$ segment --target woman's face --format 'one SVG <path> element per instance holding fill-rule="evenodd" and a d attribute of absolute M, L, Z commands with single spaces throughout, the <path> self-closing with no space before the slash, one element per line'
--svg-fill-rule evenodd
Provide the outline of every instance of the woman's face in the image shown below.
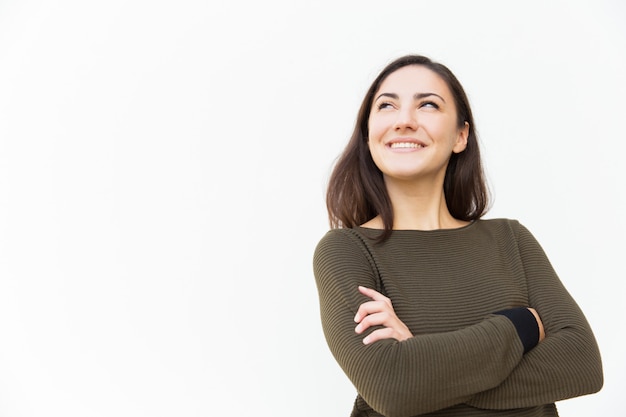
<path fill-rule="evenodd" d="M 462 152 L 466 147 L 469 130 L 469 125 L 457 128 L 457 113 L 453 97 L 446 83 L 434 72 L 423 66 L 410 65 L 399 69 L 388 76 L 375 94 L 368 122 L 369 135 L 368 144 L 373 160 L 385 176 L 386 181 L 391 179 L 406 180 L 424 179 L 433 180 L 444 178 L 447 164 L 452 153 Z"/>

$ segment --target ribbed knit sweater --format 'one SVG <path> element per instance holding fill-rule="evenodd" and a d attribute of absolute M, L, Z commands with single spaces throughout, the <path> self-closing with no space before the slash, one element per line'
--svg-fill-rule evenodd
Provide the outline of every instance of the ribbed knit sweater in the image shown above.
<path fill-rule="evenodd" d="M 603 383 L 602 368 L 598 347 L 589 325 L 580 309 L 560 281 L 540 245 L 526 228 L 513 219 L 478 220 L 462 228 L 426 231 L 410 230 L 394 230 L 388 240 L 377 244 L 374 239 L 381 231 L 364 228 L 330 230 L 318 243 L 313 260 L 314 272 L 319 295 L 322 326 L 330 350 L 358 392 L 352 416 L 410 417 L 415 416 L 557 416 L 555 401 L 599 391 Z M 404 341 L 386 338 L 365 346 L 361 340 L 377 326 L 362 334 L 355 333 L 354 317 L 360 304 L 371 300 L 358 292 L 359 285 L 375 289 L 390 298 L 397 316 L 406 324 L 414 336 Z M 526 353 L 514 324 L 509 318 L 493 313 L 516 307 L 533 307 L 538 311 L 545 328 L 546 338 Z"/>

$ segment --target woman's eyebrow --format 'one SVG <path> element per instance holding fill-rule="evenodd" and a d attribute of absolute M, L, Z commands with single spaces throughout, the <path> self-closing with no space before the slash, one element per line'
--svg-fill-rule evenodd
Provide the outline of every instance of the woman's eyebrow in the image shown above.
<path fill-rule="evenodd" d="M 414 98 L 415 100 L 419 100 L 430 96 L 435 96 L 437 97 L 445 103 L 447 102 L 439 95 L 435 93 L 429 92 L 426 93 L 418 93 L 414 94 Z"/>
<path fill-rule="evenodd" d="M 431 96 L 435 96 L 442 100 L 445 104 L 446 102 L 444 98 L 439 95 L 435 93 L 429 92 L 425 92 L 427 93 L 415 93 L 413 97 L 415 99 L 413 100 L 418 100 Z M 382 93 L 376 97 L 374 101 L 376 101 L 382 97 L 388 97 L 394 99 L 399 99 L 398 95 L 394 93 Z"/>
<path fill-rule="evenodd" d="M 394 99 L 398 99 L 400 97 L 396 94 L 392 93 L 381 93 L 380 95 L 376 97 L 374 101 L 377 101 L 379 98 L 384 97 L 389 97 Z"/>

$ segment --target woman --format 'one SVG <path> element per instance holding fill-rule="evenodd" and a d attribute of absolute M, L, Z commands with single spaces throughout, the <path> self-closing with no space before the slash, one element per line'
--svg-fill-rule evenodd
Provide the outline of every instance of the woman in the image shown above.
<path fill-rule="evenodd" d="M 483 220 L 488 200 L 472 114 L 464 89 L 448 68 L 421 55 L 401 57 L 387 66 L 374 81 L 362 102 L 353 136 L 335 166 L 329 182 L 327 200 L 331 229 L 319 242 L 313 259 L 324 333 L 332 353 L 359 393 L 351 416 L 557 416 L 555 401 L 599 391 L 604 381 L 598 347 L 584 315 L 559 280 L 541 248 L 528 230 L 517 221 L 505 219 Z"/>

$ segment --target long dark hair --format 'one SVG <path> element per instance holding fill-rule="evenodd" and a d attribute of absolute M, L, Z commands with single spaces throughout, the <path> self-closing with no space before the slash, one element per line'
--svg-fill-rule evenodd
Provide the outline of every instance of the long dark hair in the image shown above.
<path fill-rule="evenodd" d="M 416 55 L 408 55 L 399 58 L 387 65 L 376 78 L 368 90 L 362 102 L 351 138 L 335 165 L 329 180 L 326 199 L 330 228 L 350 228 L 358 226 L 380 214 L 383 222 L 384 232 L 379 238 L 383 240 L 390 236 L 393 225 L 393 209 L 381 172 L 375 164 L 368 149 L 368 122 L 374 96 L 381 84 L 390 74 L 403 67 L 413 65 L 423 66 L 438 74 L 447 85 L 453 95 L 457 113 L 457 124 L 460 129 L 468 122 L 469 130 L 466 149 L 462 152 L 452 154 L 447 167 L 443 186 L 447 206 L 452 216 L 457 219 L 467 221 L 477 220 L 488 211 L 489 195 L 482 166 L 475 125 L 467 96 L 462 86 L 455 76 L 447 67 L 424 56 Z"/>

